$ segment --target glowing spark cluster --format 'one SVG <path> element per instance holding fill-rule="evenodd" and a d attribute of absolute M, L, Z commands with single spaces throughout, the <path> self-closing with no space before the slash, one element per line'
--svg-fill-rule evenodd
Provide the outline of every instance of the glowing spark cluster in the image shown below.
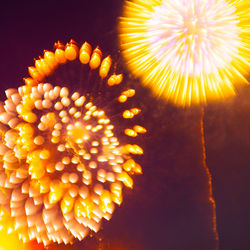
<path fill-rule="evenodd" d="M 143 173 L 141 167 L 131 156 L 143 154 L 142 148 L 135 144 L 126 144 L 122 145 L 114 133 L 115 125 L 102 109 L 96 105 L 92 96 L 88 95 L 84 96 L 77 92 L 71 93 L 67 87 L 54 86 L 48 83 L 42 83 L 46 76 L 51 75 L 57 66 L 79 57 L 81 64 L 88 64 L 92 70 L 99 68 L 99 76 L 103 79 L 107 77 L 107 84 L 111 86 L 119 84 L 122 80 L 122 75 L 113 74 L 108 77 L 112 62 L 110 55 L 101 61 L 102 53 L 98 46 L 92 53 L 92 48 L 88 43 L 84 43 L 80 50 L 72 40 L 66 47 L 57 42 L 55 52 L 45 51 L 44 57 L 35 61 L 35 66 L 28 69 L 31 77 L 23 79 L 26 84 L 16 89 L 6 89 L 6 101 L 0 105 L 0 206 L 3 215 L 7 210 L 13 221 L 8 220 L 8 227 L 10 231 L 16 230 L 19 236 L 24 242 L 35 239 L 45 245 L 55 242 L 68 244 L 75 238 L 82 240 L 90 230 L 98 232 L 102 218 L 110 220 L 116 204 L 120 205 L 122 201 L 122 185 L 133 188 L 133 181 L 130 175 Z M 138 124 L 124 130 L 124 135 L 131 137 L 146 133 L 146 129 Z M 135 95 L 135 89 L 126 89 L 116 99 L 117 103 L 122 103 Z M 121 119 L 130 119 L 139 114 L 141 109 L 133 107 L 129 110 L 125 110 L 121 115 Z M 0 227 L 6 226 L 6 220 L 1 219 Z"/>
<path fill-rule="evenodd" d="M 250 56 L 250 45 L 249 41 L 250 33 L 249 22 L 250 18 L 249 1 L 239 0 L 149 0 L 145 1 L 139 0 L 132 0 L 125 3 L 123 13 L 119 25 L 121 49 L 129 69 L 135 76 L 140 78 L 143 84 L 149 86 L 155 94 L 182 106 L 187 106 L 227 97 L 235 94 L 234 84 L 247 82 L 244 76 L 248 73 Z"/>

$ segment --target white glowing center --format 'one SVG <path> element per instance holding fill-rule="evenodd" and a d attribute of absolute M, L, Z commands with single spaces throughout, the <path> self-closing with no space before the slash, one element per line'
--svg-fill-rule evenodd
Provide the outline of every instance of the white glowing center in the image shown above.
<path fill-rule="evenodd" d="M 148 31 L 146 35 L 149 45 L 149 53 L 159 61 L 170 67 L 172 71 L 182 73 L 190 76 L 194 76 L 213 73 L 218 74 L 218 69 L 224 68 L 229 63 L 233 60 L 233 55 L 237 54 L 238 49 L 240 46 L 240 39 L 239 37 L 240 29 L 237 25 L 236 15 L 234 14 L 235 10 L 233 6 L 228 4 L 226 0 L 163 0 L 161 5 L 154 7 L 154 11 L 152 11 L 152 16 L 147 22 Z"/>

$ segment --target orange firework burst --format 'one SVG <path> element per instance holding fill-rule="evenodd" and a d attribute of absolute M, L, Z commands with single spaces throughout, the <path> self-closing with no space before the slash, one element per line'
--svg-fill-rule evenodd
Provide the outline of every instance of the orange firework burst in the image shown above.
<path fill-rule="evenodd" d="M 145 1 L 139 0 L 125 1 L 123 15 L 120 19 L 119 27 L 121 48 L 129 69 L 135 76 L 140 78 L 143 84 L 149 86 L 155 94 L 182 106 L 204 103 L 208 101 L 235 95 L 235 84 L 248 82 L 244 76 L 248 73 L 250 53 L 249 39 L 250 35 L 249 22 L 249 1 L 241 0 L 149 0 Z"/>
<path fill-rule="evenodd" d="M 90 91 L 82 95 L 78 92 L 72 92 L 66 87 L 53 86 L 49 83 L 44 83 L 45 78 L 52 75 L 58 66 L 79 58 L 80 65 L 92 73 L 98 69 L 98 82 L 109 86 L 120 85 L 123 76 L 109 73 L 117 67 L 112 67 L 112 61 L 110 55 L 102 60 L 102 52 L 99 47 L 92 51 L 91 45 L 85 42 L 80 49 L 73 40 L 65 46 L 59 42 L 55 46 L 55 52 L 45 51 L 44 56 L 35 61 L 35 67 L 29 67 L 30 77 L 24 79 L 25 85 L 18 88 L 6 90 L 7 99 L 0 107 L 0 136 L 1 140 L 0 151 L 0 205 L 3 214 L 9 213 L 12 220 L 8 220 L 8 227 L 10 231 L 15 230 L 24 242 L 34 239 L 47 245 L 53 242 L 69 244 L 75 238 L 82 240 L 90 230 L 98 232 L 102 218 L 110 220 L 116 204 L 122 204 L 122 185 L 133 188 L 133 181 L 130 175 L 143 173 L 140 166 L 131 156 L 143 154 L 142 148 L 136 144 L 121 143 L 115 135 L 115 131 L 124 133 L 128 139 L 147 132 L 145 128 L 137 124 L 121 131 L 102 106 L 100 100 L 100 95 L 95 99 Z M 120 106 L 135 95 L 135 89 L 123 89 L 114 101 Z M 127 120 L 139 115 L 141 109 L 134 107 L 121 111 L 120 117 Z M 4 219 L 0 226 L 5 226 Z"/>

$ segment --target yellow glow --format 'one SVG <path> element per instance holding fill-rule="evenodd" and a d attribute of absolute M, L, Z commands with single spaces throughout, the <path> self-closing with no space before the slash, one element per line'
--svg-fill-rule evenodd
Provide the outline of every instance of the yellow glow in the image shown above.
<path fill-rule="evenodd" d="M 19 240 L 18 235 L 14 230 L 14 220 L 10 217 L 9 213 L 5 210 L 0 208 L 0 250 L 12 250 L 17 248 L 21 250 L 29 249 L 28 248 L 28 247 L 24 245 L 22 241 Z"/>
<path fill-rule="evenodd" d="M 0 250 L 11 250 L 16 249 L 23 250 L 28 249 L 27 246 L 24 245 L 23 242 L 19 240 L 17 233 L 11 233 L 9 234 L 8 232 L 1 230 L 0 231 Z"/>
<path fill-rule="evenodd" d="M 70 195 L 67 192 L 66 196 L 65 194 L 61 202 L 61 211 L 64 213 L 62 214 L 66 214 L 68 213 L 73 209 L 74 203 L 74 198 Z"/>
<path fill-rule="evenodd" d="M 84 128 L 80 128 L 74 127 L 69 131 L 68 130 L 68 135 L 71 137 L 74 142 L 76 142 L 81 139 L 86 135 L 86 132 Z"/>
<path fill-rule="evenodd" d="M 112 208 L 112 199 L 110 194 L 109 191 L 105 190 L 104 190 L 101 195 L 100 197 L 101 203 L 100 207 L 103 213 L 107 213 L 108 212 L 112 213 L 111 206 Z"/>
<path fill-rule="evenodd" d="M 235 86 L 243 83 L 247 83 L 246 76 L 248 74 L 250 58 L 250 32 L 249 25 L 250 21 L 249 1 L 243 0 L 192 0 L 188 1 L 178 0 L 152 0 L 148 1 L 136 0 L 125 1 L 122 17 L 119 23 L 120 43 L 122 54 L 126 61 L 129 69 L 146 86 L 150 87 L 155 95 L 160 96 L 180 106 L 190 106 L 235 95 Z"/>
<path fill-rule="evenodd" d="M 122 96 L 121 94 L 118 98 L 118 101 L 121 103 L 123 103 L 127 101 L 127 96 L 122 94 Z"/>

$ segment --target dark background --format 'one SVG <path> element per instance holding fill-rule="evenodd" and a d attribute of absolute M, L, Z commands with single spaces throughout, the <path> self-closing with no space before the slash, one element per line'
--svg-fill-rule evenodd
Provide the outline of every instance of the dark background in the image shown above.
<path fill-rule="evenodd" d="M 117 208 L 111 220 L 103 224 L 103 229 L 98 234 L 69 246 L 53 245 L 48 249 L 107 249 L 126 249 L 207 250 L 214 249 L 214 240 L 211 227 L 211 208 L 208 202 L 208 180 L 202 165 L 202 153 L 200 137 L 201 108 L 182 109 L 176 108 L 152 97 L 149 91 L 142 88 L 134 79 L 130 78 L 129 84 L 135 84 L 138 93 L 136 101 L 144 107 L 144 122 L 149 131 L 142 143 L 146 151 L 140 162 L 143 166 L 144 175 L 135 177 L 135 187 L 133 191 L 127 190 L 124 195 L 124 201 L 120 208 Z M 77 42 L 82 43 L 87 40 L 94 46 L 99 44 L 103 50 L 115 56 L 121 65 L 123 64 L 118 51 L 117 30 L 118 18 L 121 14 L 123 0 L 91 0 L 73 1 L 6 1 L 0 4 L 0 54 L 1 58 L 0 71 L 0 96 L 3 101 L 5 88 L 16 87 L 22 84 L 22 78 L 27 76 L 27 67 L 34 64 L 34 58 L 42 55 L 43 49 L 52 50 L 54 42 L 59 40 L 66 44 L 73 37 Z M 245 250 L 250 249 L 250 196 L 250 87 L 245 87 L 238 91 L 238 97 L 223 102 L 206 105 L 204 118 L 207 159 L 207 163 L 212 175 L 214 196 L 216 204 L 218 230 L 221 250 Z M 34 243 L 33 248 L 39 247 Z"/>

